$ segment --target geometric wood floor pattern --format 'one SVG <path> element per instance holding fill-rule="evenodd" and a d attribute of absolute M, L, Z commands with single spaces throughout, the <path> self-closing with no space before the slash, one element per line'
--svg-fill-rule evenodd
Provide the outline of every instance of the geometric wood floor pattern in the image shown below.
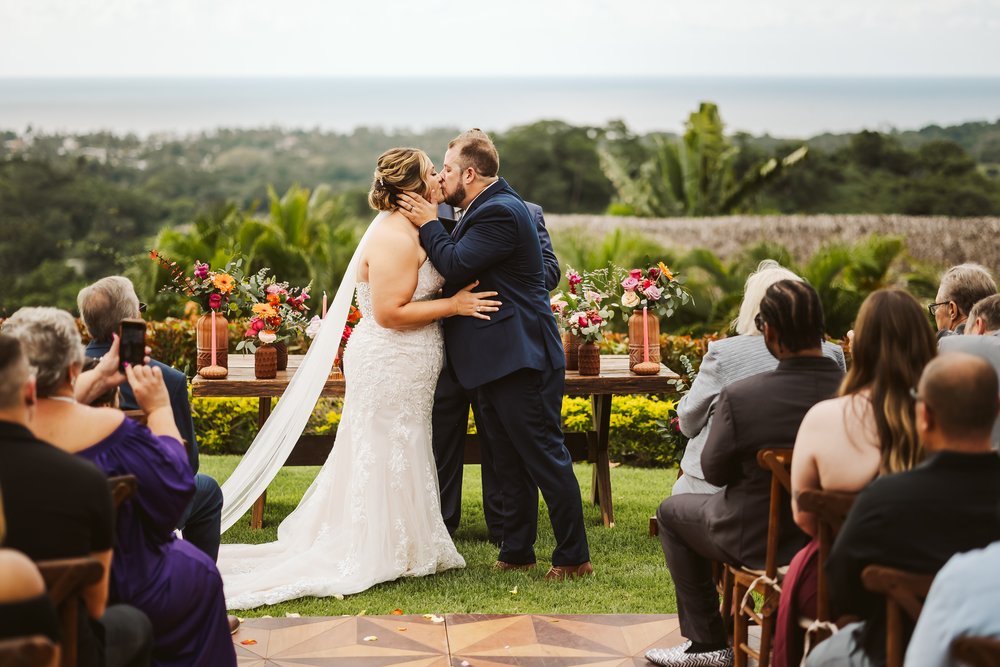
<path fill-rule="evenodd" d="M 635 667 L 649 665 L 642 656 L 651 647 L 668 647 L 682 642 L 676 615 L 506 615 L 448 614 L 440 624 L 421 616 L 367 616 L 247 619 L 233 637 L 240 667 L 386 667 L 403 664 L 408 667 Z"/>

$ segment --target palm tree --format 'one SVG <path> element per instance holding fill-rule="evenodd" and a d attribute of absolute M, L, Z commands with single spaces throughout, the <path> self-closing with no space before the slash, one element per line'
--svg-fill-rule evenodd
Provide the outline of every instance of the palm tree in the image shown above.
<path fill-rule="evenodd" d="M 737 180 L 734 167 L 739 151 L 723 134 L 724 127 L 716 105 L 705 101 L 689 118 L 681 140 L 655 135 L 649 158 L 635 170 L 623 159 L 604 146 L 599 153 L 606 174 L 616 188 L 619 200 L 636 215 L 649 217 L 700 216 L 732 213 L 769 182 L 806 156 L 808 149 L 804 145 L 780 159 L 772 158 L 751 168 L 742 179 Z"/>

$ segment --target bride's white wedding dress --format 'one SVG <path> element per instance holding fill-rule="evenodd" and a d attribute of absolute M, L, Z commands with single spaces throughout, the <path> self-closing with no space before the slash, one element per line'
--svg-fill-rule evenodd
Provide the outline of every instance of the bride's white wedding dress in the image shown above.
<path fill-rule="evenodd" d="M 439 321 L 416 330 L 402 331 L 381 328 L 374 319 L 369 284 L 357 282 L 357 300 L 363 316 L 346 347 L 344 362 L 347 391 L 332 453 L 294 511 L 279 525 L 277 542 L 257 545 L 222 545 L 218 566 L 223 576 L 227 609 L 245 609 L 306 596 L 340 596 L 359 592 L 379 583 L 405 576 L 422 576 L 466 565 L 446 530 L 441 516 L 437 476 L 431 441 L 431 418 L 435 388 L 443 361 L 443 339 Z M 412 300 L 435 299 L 444 281 L 428 260 L 418 270 L 418 283 Z"/>

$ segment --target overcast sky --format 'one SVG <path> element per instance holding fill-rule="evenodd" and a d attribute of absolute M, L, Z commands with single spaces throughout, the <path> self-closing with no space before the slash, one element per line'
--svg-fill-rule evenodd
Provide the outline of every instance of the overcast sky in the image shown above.
<path fill-rule="evenodd" d="M 437 0 L 0 0 L 0 76 L 214 76 L 573 75 L 933 75 L 1000 76 L 1000 0 L 505 0 L 486 3 Z"/>

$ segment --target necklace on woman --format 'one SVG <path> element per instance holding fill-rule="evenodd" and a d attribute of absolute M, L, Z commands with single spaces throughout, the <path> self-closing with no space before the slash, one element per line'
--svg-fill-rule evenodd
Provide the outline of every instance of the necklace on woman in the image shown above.
<path fill-rule="evenodd" d="M 76 404 L 77 402 L 74 397 L 66 396 L 53 395 L 44 398 L 52 400 L 60 401 L 68 403 Z"/>

